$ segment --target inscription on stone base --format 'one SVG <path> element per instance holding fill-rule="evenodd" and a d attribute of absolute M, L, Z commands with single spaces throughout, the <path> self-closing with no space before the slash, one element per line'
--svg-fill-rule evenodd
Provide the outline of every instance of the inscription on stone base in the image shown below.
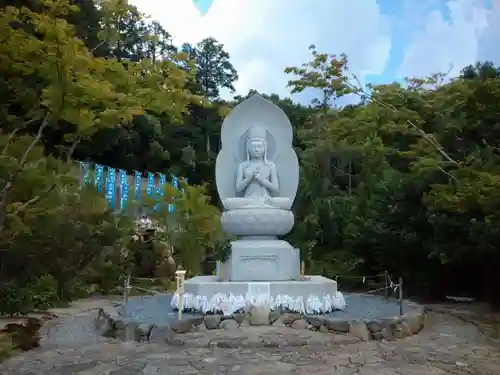
<path fill-rule="evenodd" d="M 227 262 L 225 269 L 228 270 L 226 280 L 231 281 L 283 281 L 298 280 L 300 277 L 300 257 L 298 249 L 292 248 L 287 242 L 279 240 L 268 240 L 264 241 L 236 241 L 232 242 L 232 249 L 231 256 Z M 252 242 L 254 246 L 250 247 Z M 258 247 L 254 247 L 257 243 Z"/>

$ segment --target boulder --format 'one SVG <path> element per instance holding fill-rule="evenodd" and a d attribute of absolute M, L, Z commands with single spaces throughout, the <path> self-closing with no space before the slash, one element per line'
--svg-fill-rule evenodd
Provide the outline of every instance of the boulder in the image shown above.
<path fill-rule="evenodd" d="M 251 306 L 248 312 L 248 318 L 249 324 L 254 326 L 259 325 L 269 325 L 270 323 L 270 310 L 268 307 L 262 306 Z"/>
<path fill-rule="evenodd" d="M 210 330 L 217 329 L 218 329 L 221 322 L 221 316 L 219 315 L 207 315 L 206 317 L 205 315 L 204 321 L 206 328 Z"/>
<path fill-rule="evenodd" d="M 224 320 L 219 324 L 219 328 L 222 329 L 234 329 L 238 328 L 238 325 L 236 321 L 232 319 L 227 319 L 229 320 Z"/>
<path fill-rule="evenodd" d="M 296 320 L 291 324 L 291 328 L 299 330 L 303 330 L 308 328 L 309 324 L 308 323 L 305 319 L 298 319 L 300 320 Z"/>
<path fill-rule="evenodd" d="M 369 331 L 365 322 L 361 320 L 356 320 L 358 321 L 351 321 L 349 324 L 349 336 L 355 337 L 358 338 L 363 341 L 367 341 L 369 340 L 371 336 Z"/>

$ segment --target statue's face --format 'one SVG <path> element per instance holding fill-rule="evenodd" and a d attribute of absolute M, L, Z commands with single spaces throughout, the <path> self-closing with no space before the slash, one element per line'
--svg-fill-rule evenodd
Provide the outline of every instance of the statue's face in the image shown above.
<path fill-rule="evenodd" d="M 249 142 L 249 153 L 252 158 L 261 158 L 264 156 L 265 150 L 265 145 L 263 141 L 261 140 L 253 140 Z"/>

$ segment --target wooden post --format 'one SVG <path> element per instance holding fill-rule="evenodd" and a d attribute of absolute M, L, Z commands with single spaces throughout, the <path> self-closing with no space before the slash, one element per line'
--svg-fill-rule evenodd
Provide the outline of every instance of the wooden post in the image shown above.
<path fill-rule="evenodd" d="M 182 320 L 183 305 L 182 300 L 183 295 L 184 291 L 184 282 L 186 271 L 184 270 L 178 270 L 175 272 L 177 285 L 178 305 L 178 321 Z"/>
<path fill-rule="evenodd" d="M 403 278 L 401 277 L 399 277 L 399 297 L 400 311 L 400 315 L 402 315 L 404 314 L 403 301 Z"/>
<path fill-rule="evenodd" d="M 178 320 L 180 321 L 182 320 L 183 306 L 183 302 L 182 300 L 183 294 L 178 294 Z"/>
<path fill-rule="evenodd" d="M 389 289 L 388 276 L 388 272 L 386 271 L 384 272 L 385 286 L 384 293 L 386 301 L 388 302 L 389 296 Z"/>
<path fill-rule="evenodd" d="M 305 279 L 305 262 L 303 261 L 301 262 L 300 275 L 300 279 L 303 280 Z"/>

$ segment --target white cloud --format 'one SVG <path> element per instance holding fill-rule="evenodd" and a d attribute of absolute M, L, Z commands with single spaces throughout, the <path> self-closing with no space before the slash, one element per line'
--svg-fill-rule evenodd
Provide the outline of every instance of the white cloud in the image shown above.
<path fill-rule="evenodd" d="M 422 77 L 439 72 L 446 72 L 451 68 L 450 75 L 457 75 L 464 66 L 474 63 L 478 60 L 489 60 L 500 62 L 500 48 L 499 50 L 500 25 L 495 24 L 494 20 L 498 21 L 500 17 L 500 0 L 493 0 L 493 8 L 489 9 L 485 0 L 452 0 L 445 3 L 449 10 L 450 16 L 448 20 L 444 19 L 440 11 L 436 10 L 428 13 L 424 30 L 415 37 L 407 49 L 404 59 L 398 71 L 398 76 Z"/>
<path fill-rule="evenodd" d="M 484 61 L 489 60 L 500 64 L 500 0 L 493 0 L 492 7 L 488 13 L 487 21 L 488 27 L 484 31 L 480 38 L 477 55 L 478 60 Z"/>
<path fill-rule="evenodd" d="M 251 87 L 263 92 L 289 95 L 289 90 L 285 87 L 289 78 L 282 71 L 287 66 L 297 66 L 310 59 L 309 44 L 315 44 L 320 52 L 345 53 L 349 56 L 350 68 L 362 78 L 365 74 L 380 74 L 384 70 L 389 56 L 391 44 L 389 30 L 385 27 L 386 23 L 375 0 L 328 0 L 302 1 L 280 0 L 214 0 L 212 7 L 202 18 L 190 0 L 129 0 L 138 8 L 160 22 L 178 43 L 183 42 L 196 43 L 206 37 L 212 36 L 225 45 L 226 51 L 230 53 L 232 61 L 239 73 L 240 78 L 236 85 L 238 93 L 245 94 Z"/>

